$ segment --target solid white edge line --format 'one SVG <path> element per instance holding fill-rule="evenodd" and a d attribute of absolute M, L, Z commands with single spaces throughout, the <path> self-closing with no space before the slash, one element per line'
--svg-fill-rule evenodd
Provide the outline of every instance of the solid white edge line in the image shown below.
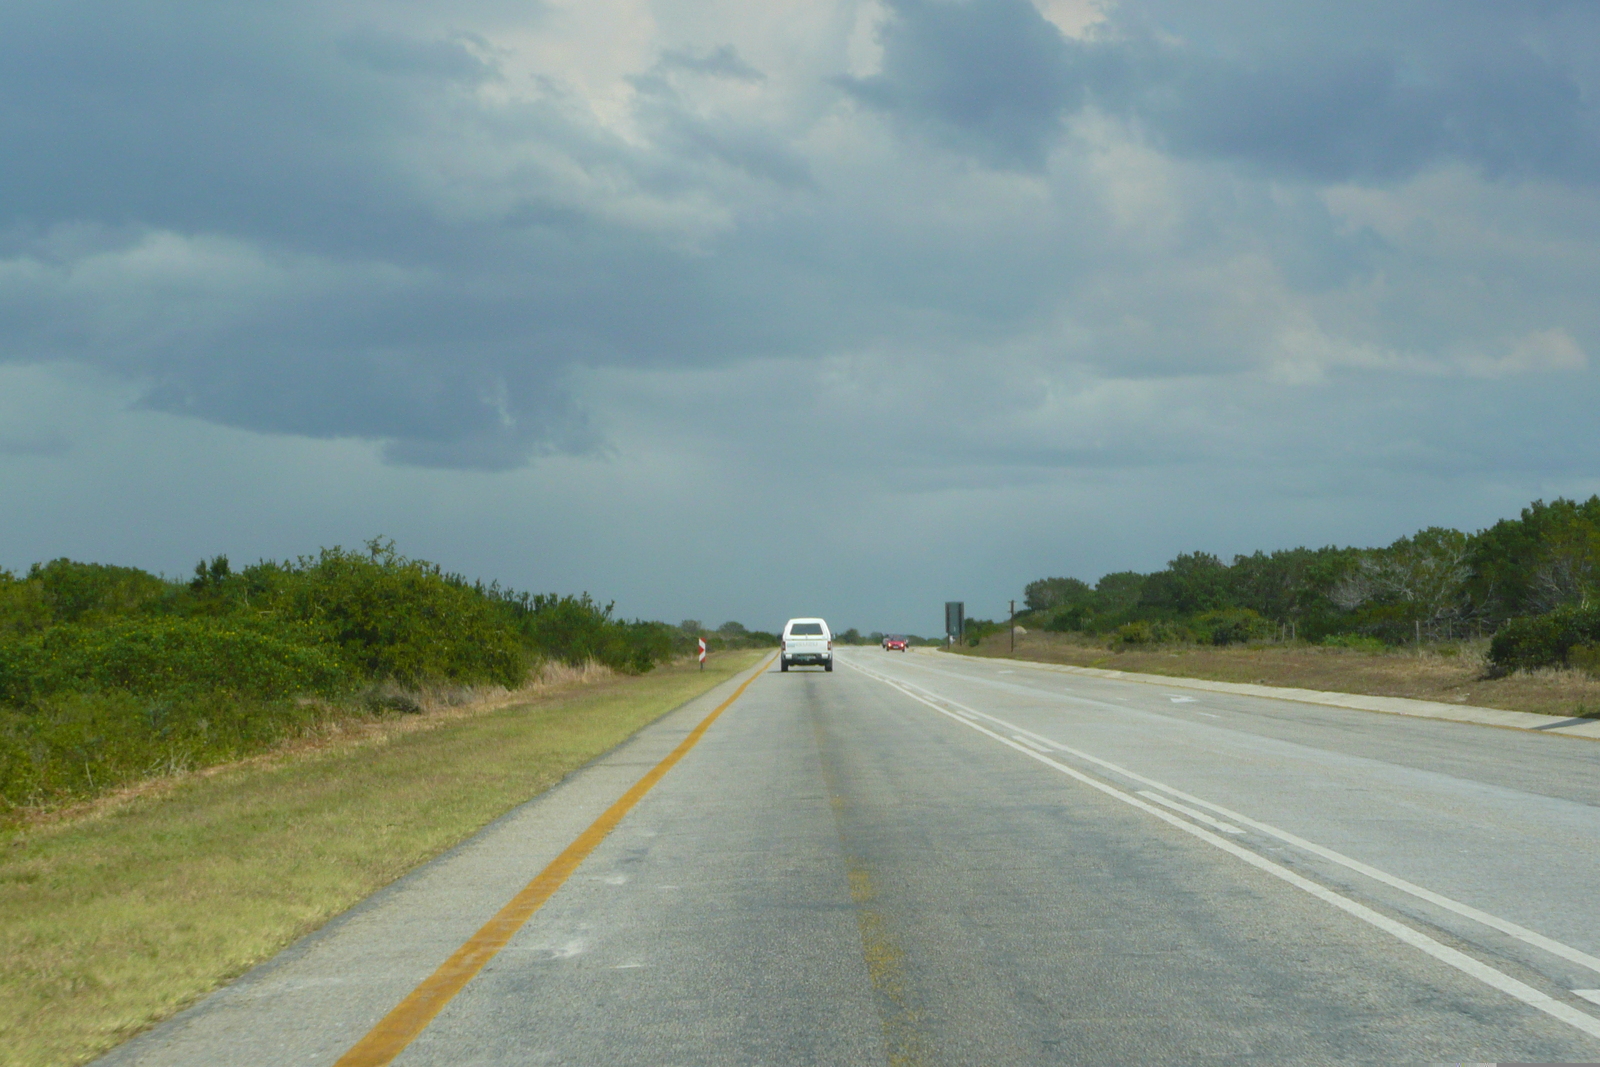
<path fill-rule="evenodd" d="M 1600 1005 L 1600 989 L 1586 989 L 1584 990 L 1571 990 L 1573 994 Z"/>
<path fill-rule="evenodd" d="M 1059 750 L 1155 788 L 1338 864 L 1379 882 L 1506 934 L 1533 947 L 1600 973 L 1600 958 L 1515 923 L 1420 886 L 1331 849 L 1311 842 L 1290 832 L 1195 796 L 1111 762 L 1045 737 L 994 716 L 978 712 L 948 698 L 938 697 L 952 706 L 1048 744 Z"/>
<path fill-rule="evenodd" d="M 943 708 L 889 678 L 851 664 L 857 670 L 884 683 L 950 719 L 1109 796 L 1153 816 L 1381 930 L 1444 963 L 1593 1037 L 1600 1038 L 1600 1020 L 1583 1012 L 1430 937 L 1184 819 L 995 732 L 982 725 Z"/>

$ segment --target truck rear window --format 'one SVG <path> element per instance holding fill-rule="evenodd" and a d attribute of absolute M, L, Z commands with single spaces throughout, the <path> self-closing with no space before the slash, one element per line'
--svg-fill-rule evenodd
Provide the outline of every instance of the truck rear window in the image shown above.
<path fill-rule="evenodd" d="M 822 636 L 824 631 L 822 625 L 818 623 L 795 623 L 790 630 L 790 636 Z"/>

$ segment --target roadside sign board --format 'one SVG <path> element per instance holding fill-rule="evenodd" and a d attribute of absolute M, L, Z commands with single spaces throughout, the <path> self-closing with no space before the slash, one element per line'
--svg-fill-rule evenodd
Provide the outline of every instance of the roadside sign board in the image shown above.
<path fill-rule="evenodd" d="M 964 631 L 964 602 L 951 601 L 945 603 L 945 631 L 948 638 L 958 641 L 962 638 Z"/>
<path fill-rule="evenodd" d="M 705 639 L 702 637 L 698 639 L 698 660 L 702 668 L 706 659 L 707 653 Z"/>

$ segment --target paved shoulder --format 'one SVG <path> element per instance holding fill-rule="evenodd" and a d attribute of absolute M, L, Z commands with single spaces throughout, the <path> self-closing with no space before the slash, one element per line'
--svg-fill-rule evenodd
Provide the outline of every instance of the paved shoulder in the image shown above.
<path fill-rule="evenodd" d="M 331 1064 L 456 950 L 641 777 L 672 751 L 707 714 L 759 668 L 753 668 L 672 712 L 546 792 L 501 817 L 472 838 L 381 891 L 206 999 L 96 1061 L 105 1067 Z"/>

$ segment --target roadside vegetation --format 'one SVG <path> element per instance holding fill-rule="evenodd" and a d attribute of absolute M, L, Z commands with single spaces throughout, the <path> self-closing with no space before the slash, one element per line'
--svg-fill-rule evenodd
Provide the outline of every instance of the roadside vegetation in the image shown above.
<path fill-rule="evenodd" d="M 0 570 L 0 821 L 24 818 L 144 780 L 234 761 L 359 720 L 418 713 L 426 706 L 471 703 L 487 693 L 515 691 L 553 666 L 597 665 L 621 674 L 640 674 L 693 650 L 699 634 L 679 625 L 614 618 L 612 607 L 584 595 L 527 594 L 473 581 L 397 553 L 392 542 L 377 539 L 355 552 L 336 547 L 291 561 L 262 561 L 235 571 L 225 555 L 198 564 L 191 579 L 174 581 L 133 568 L 57 559 L 18 575 Z M 772 635 L 751 635 L 731 622 L 707 641 L 716 650 L 759 646 Z"/>
<path fill-rule="evenodd" d="M 1257 642 L 1224 646 L 1194 643 L 1108 647 L 1107 641 L 1089 635 L 1032 630 L 1018 634 L 1014 652 L 1004 628 L 959 651 L 970 655 L 1004 657 L 1147 674 L 1425 700 L 1574 717 L 1600 717 L 1600 678 L 1574 668 L 1553 667 L 1495 675 L 1486 670 L 1487 638 L 1425 644 L 1422 649 L 1361 645 Z"/>
<path fill-rule="evenodd" d="M 551 785 L 668 711 L 756 663 L 760 650 L 713 655 L 703 671 L 684 659 L 639 676 L 588 661 L 584 668 L 547 664 L 541 681 L 428 713 L 348 718 L 327 732 L 209 771 L 147 781 L 6 830 L 0 852 L 0 1066 L 16 1067 L 81 1063 L 180 1009 Z"/>
<path fill-rule="evenodd" d="M 1122 651 L 1200 647 L 1308 646 L 1373 654 L 1399 649 L 1472 652 L 1454 659 L 1492 680 L 1515 673 L 1560 670 L 1600 671 L 1600 495 L 1581 502 L 1563 499 L 1530 504 L 1520 515 L 1473 533 L 1433 526 L 1381 548 L 1336 547 L 1300 548 L 1235 556 L 1230 562 L 1202 551 L 1181 554 L 1153 574 L 1127 571 L 1103 575 L 1093 583 L 1073 577 L 1042 578 L 1025 587 L 1026 612 L 1017 619 L 1028 630 L 1073 636 L 1077 644 Z M 1007 629 L 1005 621 L 969 620 L 966 637 L 973 648 Z"/>
<path fill-rule="evenodd" d="M 1125 571 L 1103 575 L 1093 583 L 1073 577 L 1046 577 L 1027 584 L 1015 656 L 1149 673 L 1456 702 L 1571 716 L 1600 716 L 1600 500 L 1535 502 L 1517 516 L 1471 534 L 1434 526 L 1380 548 L 1304 547 L 1223 559 L 1201 551 L 1179 555 L 1156 573 Z M 967 619 L 965 653 L 1011 655 L 1007 620 Z"/>

